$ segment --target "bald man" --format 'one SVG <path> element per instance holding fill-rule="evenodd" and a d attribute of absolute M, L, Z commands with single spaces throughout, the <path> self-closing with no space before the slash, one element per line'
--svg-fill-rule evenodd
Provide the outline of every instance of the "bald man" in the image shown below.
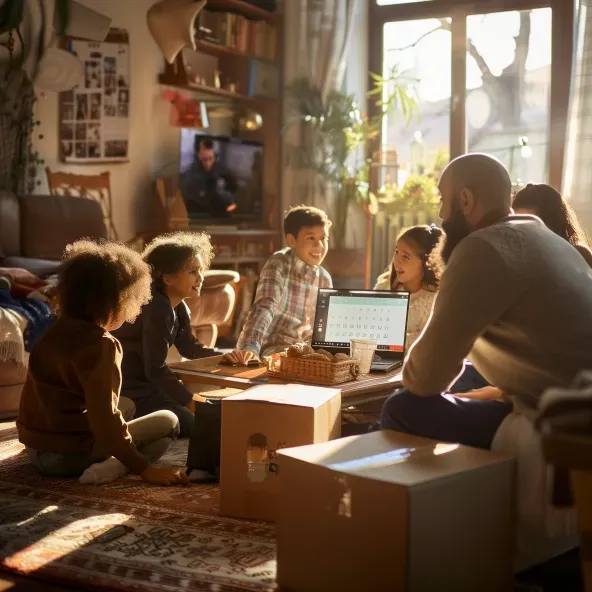
<path fill-rule="evenodd" d="M 533 419 L 541 393 L 550 386 L 568 386 L 581 369 L 592 369 L 592 270 L 574 247 L 551 231 L 535 216 L 514 216 L 511 209 L 511 180 L 505 167 L 495 158 L 481 154 L 469 154 L 453 160 L 444 171 L 440 180 L 441 206 L 440 215 L 446 235 L 440 255 L 446 267 L 430 319 L 422 335 L 409 352 L 403 371 L 404 388 L 385 401 L 380 427 L 482 448 L 489 448 L 496 431 L 508 413 L 515 408 Z M 445 393 L 462 371 L 466 357 L 492 386 L 456 397 Z"/>

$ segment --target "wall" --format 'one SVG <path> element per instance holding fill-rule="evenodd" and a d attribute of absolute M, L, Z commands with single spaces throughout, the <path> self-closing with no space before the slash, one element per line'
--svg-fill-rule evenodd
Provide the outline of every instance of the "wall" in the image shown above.
<path fill-rule="evenodd" d="M 145 14 L 155 0 L 77 0 L 82 4 L 112 18 L 112 27 L 123 28 L 129 32 L 131 68 L 130 85 L 130 138 L 128 163 L 98 165 L 66 165 L 58 160 L 58 94 L 50 93 L 39 97 L 36 116 L 41 123 L 34 145 L 49 168 L 76 173 L 95 174 L 107 170 L 111 172 L 114 219 L 115 225 L 121 239 L 126 240 L 134 236 L 136 232 L 150 227 L 153 213 L 154 196 L 153 179 L 160 175 L 175 174 L 178 170 L 179 146 L 179 130 L 169 126 L 169 104 L 161 98 L 166 87 L 158 85 L 157 78 L 163 67 L 163 59 L 147 28 Z M 47 185 L 44 170 L 39 177 L 41 184 L 36 190 L 40 193 L 47 193 Z M 53 14 L 53 0 L 45 0 L 49 16 Z M 36 19 L 38 15 L 29 15 L 31 19 Z"/>

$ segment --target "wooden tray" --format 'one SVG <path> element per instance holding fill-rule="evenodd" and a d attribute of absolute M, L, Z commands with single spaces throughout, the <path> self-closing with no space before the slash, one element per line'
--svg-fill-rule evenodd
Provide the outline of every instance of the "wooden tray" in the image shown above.
<path fill-rule="evenodd" d="M 223 356 L 213 356 L 211 357 L 172 363 L 168 364 L 170 368 L 182 371 L 207 372 L 207 373 L 239 378 L 251 379 L 264 376 L 267 372 L 267 368 L 265 365 L 257 366 L 226 366 L 219 363 Z"/>

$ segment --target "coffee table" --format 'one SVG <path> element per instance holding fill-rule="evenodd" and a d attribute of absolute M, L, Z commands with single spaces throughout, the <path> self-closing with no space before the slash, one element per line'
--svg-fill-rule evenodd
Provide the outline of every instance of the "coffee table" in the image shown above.
<path fill-rule="evenodd" d="M 213 398 L 222 398 L 261 384 L 279 384 L 298 382 L 294 380 L 282 380 L 275 377 L 268 377 L 266 367 L 232 367 L 220 365 L 221 355 L 207 358 L 172 363 L 168 365 L 179 379 L 188 384 L 200 384 L 218 386 L 219 390 L 204 392 L 203 396 Z M 341 389 L 342 403 L 342 409 L 361 405 L 374 401 L 383 400 L 395 390 L 403 385 L 400 369 L 391 372 L 383 373 L 374 373 L 358 377 L 358 379 L 337 385 Z"/>

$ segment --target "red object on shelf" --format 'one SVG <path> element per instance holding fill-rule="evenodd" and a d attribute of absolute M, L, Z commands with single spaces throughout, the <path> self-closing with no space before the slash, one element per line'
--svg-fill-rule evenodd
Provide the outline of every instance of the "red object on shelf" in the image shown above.
<path fill-rule="evenodd" d="M 163 98 L 171 103 L 170 125 L 175 127 L 194 128 L 207 128 L 209 125 L 206 106 L 204 102 L 196 100 L 190 97 L 187 97 L 173 91 L 168 90 L 163 93 Z"/>

